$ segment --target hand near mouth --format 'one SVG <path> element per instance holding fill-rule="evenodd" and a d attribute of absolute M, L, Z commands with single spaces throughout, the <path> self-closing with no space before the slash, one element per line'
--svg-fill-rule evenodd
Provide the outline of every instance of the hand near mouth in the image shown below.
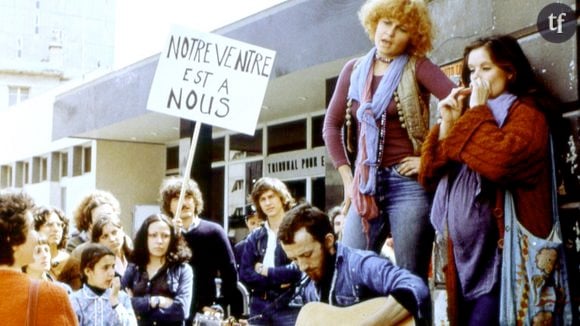
<path fill-rule="evenodd" d="M 118 299 L 120 289 L 121 285 L 120 278 L 118 277 L 114 277 L 111 283 L 111 288 L 112 290 L 109 299 L 111 306 L 113 307 L 117 306 L 119 302 Z"/>

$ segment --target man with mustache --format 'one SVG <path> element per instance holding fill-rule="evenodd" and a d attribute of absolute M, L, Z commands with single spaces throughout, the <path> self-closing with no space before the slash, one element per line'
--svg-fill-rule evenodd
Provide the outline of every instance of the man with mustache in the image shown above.
<path fill-rule="evenodd" d="M 336 241 L 332 226 L 327 215 L 317 208 L 306 203 L 299 205 L 287 212 L 279 227 L 278 237 L 287 256 L 308 276 L 309 280 L 301 291 L 303 302 L 323 302 L 336 307 L 347 307 L 376 297 L 385 297 L 384 302 L 378 306 L 376 310 L 366 315 L 360 314 L 353 314 L 367 319 L 358 320 L 356 324 L 373 325 L 395 325 L 405 321 L 409 321 L 412 314 L 416 325 L 427 325 L 431 314 L 429 290 L 422 279 L 405 269 L 393 265 L 390 260 L 381 257 L 373 252 L 350 248 Z M 319 324 L 337 317 L 330 313 L 316 313 L 312 312 L 309 316 L 308 324 Z M 303 311 L 296 324 L 301 326 Z"/>
<path fill-rule="evenodd" d="M 186 179 L 185 190 L 180 216 L 175 216 L 178 206 L 179 197 L 183 181 L 183 177 L 170 177 L 165 179 L 160 189 L 161 205 L 162 212 L 173 219 L 175 224 L 181 226 L 183 235 L 192 253 L 190 264 L 194 270 L 194 280 L 193 299 L 190 318 L 195 317 L 195 312 L 202 312 L 206 307 L 210 307 L 215 304 L 220 304 L 227 312 L 227 305 L 233 304 L 237 293 L 237 283 L 238 279 L 232 247 L 222 226 L 214 222 L 202 219 L 199 215 L 203 210 L 203 199 L 198 184 L 192 179 Z M 214 280 L 221 277 L 221 302 L 216 297 L 216 284 Z M 231 314 L 236 316 L 242 313 L 236 305 L 232 305 Z"/>

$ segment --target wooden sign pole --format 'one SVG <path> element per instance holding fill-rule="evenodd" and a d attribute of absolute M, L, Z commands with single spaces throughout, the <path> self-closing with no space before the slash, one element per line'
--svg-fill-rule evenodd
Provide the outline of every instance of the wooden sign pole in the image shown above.
<path fill-rule="evenodd" d="M 177 210 L 174 216 L 174 221 L 177 219 L 181 219 L 180 215 L 181 215 L 182 206 L 185 195 L 186 182 L 190 179 L 191 172 L 193 160 L 197 144 L 202 123 L 200 121 L 196 121 L 192 138 L 191 142 L 191 146 L 189 152 L 185 170 L 183 174 L 183 179 L 179 197 L 178 201 Z M 176 225 L 182 225 L 180 223 Z"/>

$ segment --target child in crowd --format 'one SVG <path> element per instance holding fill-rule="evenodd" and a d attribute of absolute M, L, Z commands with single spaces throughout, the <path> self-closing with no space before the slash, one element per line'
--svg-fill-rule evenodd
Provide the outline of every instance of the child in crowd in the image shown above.
<path fill-rule="evenodd" d="M 33 261 L 29 264 L 23 267 L 22 270 L 26 274 L 33 279 L 43 280 L 47 281 L 52 282 L 60 286 L 66 290 L 67 294 L 71 294 L 72 290 L 67 284 L 60 282 L 56 281 L 54 277 L 50 274 L 51 268 L 51 263 L 52 259 L 51 252 L 51 247 L 47 239 L 42 236 L 39 236 L 38 240 L 33 252 Z"/>
<path fill-rule="evenodd" d="M 137 325 L 134 313 L 129 296 L 124 292 L 120 290 L 120 279 L 115 276 L 115 254 L 108 248 L 99 244 L 88 244 L 83 251 L 81 255 L 81 262 L 80 266 L 82 277 L 83 287 L 79 290 L 71 295 L 71 300 L 73 308 L 76 314 L 80 325 L 120 325 L 124 326 Z"/>

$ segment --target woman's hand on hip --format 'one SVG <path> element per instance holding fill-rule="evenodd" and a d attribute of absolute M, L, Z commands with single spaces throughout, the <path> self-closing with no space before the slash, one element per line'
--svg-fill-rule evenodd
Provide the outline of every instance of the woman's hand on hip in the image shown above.
<path fill-rule="evenodd" d="M 409 156 L 404 158 L 400 161 L 400 162 L 397 168 L 398 173 L 404 176 L 410 177 L 418 174 L 420 169 L 421 161 L 419 156 Z"/>

